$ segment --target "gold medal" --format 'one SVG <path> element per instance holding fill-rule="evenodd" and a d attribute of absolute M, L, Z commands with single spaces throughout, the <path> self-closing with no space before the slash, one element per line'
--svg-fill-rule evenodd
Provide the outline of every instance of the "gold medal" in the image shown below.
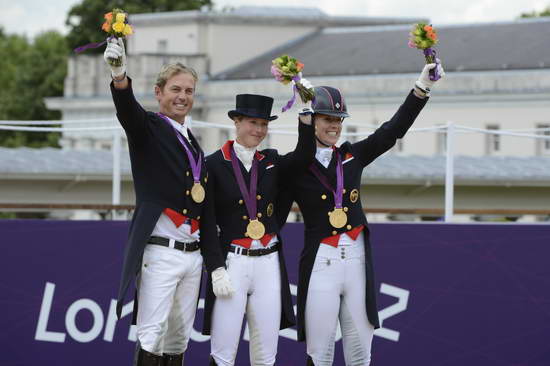
<path fill-rule="evenodd" d="M 357 189 L 353 189 L 350 193 L 350 201 L 353 203 L 357 202 L 359 195 L 359 193 Z"/>
<path fill-rule="evenodd" d="M 264 236 L 265 232 L 265 228 L 263 224 L 257 219 L 253 219 L 255 220 L 250 220 L 250 221 L 247 226 L 246 233 L 250 238 L 258 240 L 260 239 Z"/>
<path fill-rule="evenodd" d="M 193 200 L 197 203 L 200 203 L 204 201 L 205 195 L 205 191 L 203 187 L 199 182 L 195 182 L 191 190 L 191 196 Z"/>
<path fill-rule="evenodd" d="M 329 221 L 331 225 L 335 228 L 341 228 L 345 226 L 347 222 L 347 216 L 343 209 L 341 208 L 335 208 L 334 210 L 329 213 Z"/>
<path fill-rule="evenodd" d="M 274 211 L 274 207 L 273 203 L 269 203 L 267 207 L 266 212 L 268 217 L 271 217 Z"/>

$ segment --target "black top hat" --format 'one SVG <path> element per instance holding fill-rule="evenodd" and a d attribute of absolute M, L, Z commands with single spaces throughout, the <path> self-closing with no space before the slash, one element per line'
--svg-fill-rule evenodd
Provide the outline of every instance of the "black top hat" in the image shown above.
<path fill-rule="evenodd" d="M 270 121 L 277 119 L 279 116 L 270 116 L 273 103 L 273 98 L 261 95 L 245 94 L 240 94 L 236 96 L 236 109 L 228 112 L 228 116 L 232 119 L 239 115 L 248 117 L 264 119 Z"/>

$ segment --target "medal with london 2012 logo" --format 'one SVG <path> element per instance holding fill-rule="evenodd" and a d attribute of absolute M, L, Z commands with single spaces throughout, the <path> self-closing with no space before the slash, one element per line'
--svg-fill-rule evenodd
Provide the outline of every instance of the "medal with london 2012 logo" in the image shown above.
<path fill-rule="evenodd" d="M 204 201 L 205 195 L 205 191 L 203 187 L 199 182 L 195 182 L 192 187 L 191 192 L 191 196 L 193 200 L 197 203 L 201 203 Z"/>
<path fill-rule="evenodd" d="M 254 220 L 250 220 L 247 226 L 247 230 L 246 233 L 250 238 L 258 240 L 262 238 L 264 236 L 265 232 L 265 226 L 257 219 L 252 219 Z"/>
<path fill-rule="evenodd" d="M 331 225 L 335 228 L 340 228 L 345 226 L 347 222 L 347 215 L 343 210 L 342 208 L 335 208 L 333 211 L 329 212 L 329 221 Z"/>
<path fill-rule="evenodd" d="M 333 192 L 335 206 L 333 211 L 328 212 L 329 222 L 334 228 L 341 228 L 345 226 L 347 222 L 347 215 L 342 207 L 344 186 L 343 165 L 339 149 L 335 149 L 337 161 L 336 171 L 337 179 L 336 190 L 331 186 L 326 176 L 321 173 L 314 163 L 310 165 L 309 169 L 314 174 L 324 187 Z"/>

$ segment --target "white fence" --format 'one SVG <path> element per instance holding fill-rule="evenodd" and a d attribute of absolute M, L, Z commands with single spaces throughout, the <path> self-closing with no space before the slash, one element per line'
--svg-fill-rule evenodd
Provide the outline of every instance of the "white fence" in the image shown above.
<path fill-rule="evenodd" d="M 35 132 L 65 132 L 88 131 L 112 131 L 112 148 L 113 158 L 112 181 L 112 205 L 120 205 L 121 179 L 121 136 L 122 128 L 118 126 L 88 127 L 40 127 L 44 126 L 59 125 L 67 126 L 78 124 L 108 123 L 119 124 L 113 117 L 105 119 L 33 121 L 0 121 L 0 130 Z M 446 125 L 423 128 L 411 128 L 407 133 L 416 133 L 433 132 L 446 134 L 446 161 L 445 184 L 445 222 L 451 222 L 453 217 L 454 209 L 454 143 L 457 133 L 476 133 L 500 135 L 550 140 L 550 135 L 540 133 L 550 131 L 550 128 L 526 129 L 494 130 L 475 128 L 459 125 L 449 121 Z M 216 128 L 233 130 L 235 126 L 228 124 L 220 124 L 193 120 L 189 118 L 185 121 L 192 128 Z M 285 125 L 270 127 L 270 134 L 277 135 L 296 135 L 295 126 Z M 365 132 L 350 133 L 342 132 L 342 137 L 366 137 L 373 132 L 363 133 Z M 373 130 L 380 126 L 370 125 L 346 124 L 350 126 L 368 128 Z"/>

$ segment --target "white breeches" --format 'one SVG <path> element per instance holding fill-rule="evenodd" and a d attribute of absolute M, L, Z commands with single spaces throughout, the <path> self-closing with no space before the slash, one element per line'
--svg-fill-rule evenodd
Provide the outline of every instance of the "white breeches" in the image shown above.
<path fill-rule="evenodd" d="M 244 312 L 246 312 L 250 336 L 250 364 L 254 366 L 269 366 L 274 365 L 276 357 L 281 315 L 281 290 L 279 260 L 278 253 L 276 252 L 263 256 L 249 257 L 228 252 L 227 267 L 235 292 L 231 297 L 218 297 L 215 303 L 212 316 L 211 343 L 211 354 L 218 365 L 224 366 L 234 365 L 241 333 Z"/>
<path fill-rule="evenodd" d="M 157 354 L 167 353 L 174 354 L 182 353 L 186 350 L 195 317 L 200 285 L 202 266 L 202 257 L 199 250 L 191 252 L 184 252 L 171 248 L 150 244 L 145 247 L 138 288 L 137 334 L 141 348 L 149 352 Z"/>
<path fill-rule="evenodd" d="M 321 244 L 316 256 L 309 284 L 305 311 L 307 352 L 316 366 L 332 365 L 334 356 L 334 347 L 337 323 L 339 319 L 342 334 L 345 365 L 364 366 L 370 365 L 371 353 L 371 345 L 374 331 L 374 327 L 369 323 L 366 311 L 366 279 L 364 243 L 364 237 L 362 233 L 355 241 L 350 241 L 350 245 L 341 245 L 337 248 L 327 245 Z"/>

